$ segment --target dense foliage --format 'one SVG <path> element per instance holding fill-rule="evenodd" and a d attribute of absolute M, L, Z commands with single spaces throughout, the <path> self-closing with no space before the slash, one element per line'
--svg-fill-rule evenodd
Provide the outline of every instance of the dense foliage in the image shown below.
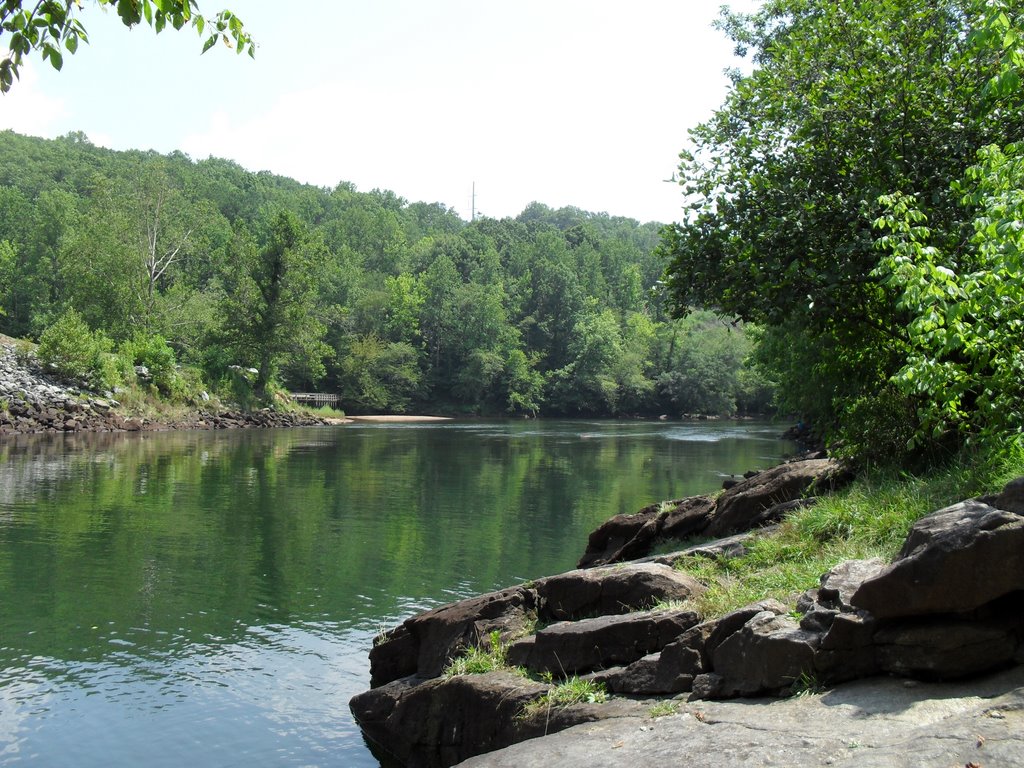
<path fill-rule="evenodd" d="M 734 73 L 729 98 L 710 120 L 693 130 L 679 170 L 690 209 L 686 220 L 666 230 L 665 250 L 671 258 L 669 286 L 678 309 L 704 305 L 765 326 L 758 357 L 788 409 L 803 415 L 855 454 L 880 448 L 879 436 L 900 436 L 883 448 L 889 459 L 983 435 L 1021 430 L 1020 317 L 1022 275 L 1018 247 L 1020 176 L 1015 150 L 999 151 L 1022 136 L 1024 113 L 1019 77 L 1022 4 L 1016 0 L 768 0 L 755 15 L 724 13 L 720 25 L 753 64 L 750 74 Z"/>
<path fill-rule="evenodd" d="M 337 392 L 348 412 L 434 410 L 450 412 L 589 415 L 763 412 L 772 394 L 742 368 L 752 345 L 745 330 L 704 311 L 682 320 L 670 320 L 663 311 L 662 263 L 655 254 L 660 225 L 567 208 L 555 210 L 534 202 L 515 219 L 464 221 L 443 205 L 406 201 L 387 191 L 358 192 L 347 183 L 326 190 L 267 173 L 250 173 L 229 161 L 100 149 L 78 133 L 49 142 L 4 132 L 0 140 L 0 331 L 12 336 L 38 338 L 50 328 L 51 348 L 68 348 L 98 334 L 123 358 L 116 366 L 91 355 L 92 376 L 110 387 L 133 366 L 144 365 L 161 393 L 187 394 L 189 381 L 237 398 L 261 397 L 280 387 Z"/>

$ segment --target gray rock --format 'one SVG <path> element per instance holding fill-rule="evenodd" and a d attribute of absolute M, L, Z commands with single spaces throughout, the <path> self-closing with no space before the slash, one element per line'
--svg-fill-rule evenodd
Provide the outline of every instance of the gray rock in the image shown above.
<path fill-rule="evenodd" d="M 562 677 L 601 668 L 631 663 L 663 648 L 700 620 L 696 613 L 687 611 L 651 611 L 615 616 L 604 616 L 571 622 L 560 622 L 538 631 L 533 639 L 525 644 L 515 645 L 509 649 L 509 662 L 536 672 L 552 672 Z"/>
<path fill-rule="evenodd" d="M 806 676 L 813 676 L 815 671 L 814 654 L 820 641 L 820 635 L 800 629 L 790 617 L 763 610 L 751 618 L 738 630 L 730 635 L 710 653 L 712 669 L 722 678 L 715 695 L 725 697 L 777 694 L 789 691 Z"/>
<path fill-rule="evenodd" d="M 896 560 L 881 574 L 864 582 L 852 596 L 851 603 L 881 619 L 968 612 L 1010 593 L 1024 590 L 1024 516 L 970 499 L 933 513 L 916 522 Z"/>
<path fill-rule="evenodd" d="M 879 667 L 883 671 L 898 675 L 931 679 L 956 679 L 1000 668 L 1012 662 L 1019 643 L 1020 620 L 1015 626 L 1006 622 L 984 622 L 945 620 L 903 622 L 880 629 L 874 637 Z"/>
<path fill-rule="evenodd" d="M 709 665 L 705 649 L 706 642 L 714 627 L 714 622 L 706 622 L 687 629 L 677 640 L 668 644 L 658 653 L 651 654 L 625 667 L 617 669 L 600 678 L 612 692 L 636 695 L 676 694 L 690 691 L 695 677 L 704 673 Z"/>
<path fill-rule="evenodd" d="M 491 632 L 498 631 L 504 640 L 522 633 L 537 619 L 537 595 L 534 590 L 519 586 L 444 605 L 411 618 L 376 643 L 370 653 L 371 684 L 377 686 L 411 674 L 427 678 L 439 676 L 448 663 L 470 646 L 487 646 Z"/>
<path fill-rule="evenodd" d="M 636 768 L 640 766 L 673 766 L 691 762 L 743 768 L 826 765 L 842 768 L 929 768 L 972 764 L 989 768 L 1024 768 L 1024 668 L 1019 668 L 969 684 L 917 684 L 908 688 L 903 681 L 884 678 L 852 683 L 821 694 L 781 700 L 705 701 L 681 705 L 679 715 L 657 718 L 624 718 L 577 726 L 548 737 L 525 742 L 463 762 L 459 768 Z"/>
<path fill-rule="evenodd" d="M 727 490 L 719 497 L 714 513 L 703 534 L 716 537 L 750 529 L 762 513 L 776 505 L 802 498 L 808 490 L 831 489 L 846 481 L 847 477 L 838 463 L 830 459 L 814 459 L 788 463 L 763 471 Z"/>
<path fill-rule="evenodd" d="M 615 717 L 636 716 L 644 711 L 644 705 L 626 701 L 559 707 L 526 709 L 548 691 L 550 687 L 507 672 L 492 673 L 425 680 L 415 678 L 400 680 L 356 696 L 350 703 L 351 710 L 373 750 L 388 764 L 398 763 L 411 768 L 432 768 L 451 765 L 467 758 L 517 742 L 556 732 L 575 725 Z"/>
<path fill-rule="evenodd" d="M 649 555 L 655 543 L 663 539 L 684 539 L 700 532 L 705 528 L 715 507 L 715 500 L 706 496 L 698 496 L 685 499 L 663 502 L 647 506 L 634 515 L 618 515 L 611 518 L 590 534 L 586 550 L 577 565 L 581 568 L 638 559 Z"/>

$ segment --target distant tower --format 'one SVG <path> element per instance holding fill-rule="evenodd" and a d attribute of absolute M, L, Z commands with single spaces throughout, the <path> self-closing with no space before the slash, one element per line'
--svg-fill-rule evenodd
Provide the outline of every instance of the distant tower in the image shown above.
<path fill-rule="evenodd" d="M 472 184 L 471 205 L 471 222 L 475 221 L 475 180 Z"/>

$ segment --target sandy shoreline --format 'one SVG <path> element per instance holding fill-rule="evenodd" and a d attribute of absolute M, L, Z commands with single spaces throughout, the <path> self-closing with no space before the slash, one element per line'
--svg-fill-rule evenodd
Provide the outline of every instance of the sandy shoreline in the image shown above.
<path fill-rule="evenodd" d="M 360 416 L 347 416 L 343 423 L 363 422 L 364 423 L 402 423 L 431 422 L 450 421 L 451 417 L 415 415 L 364 415 Z"/>

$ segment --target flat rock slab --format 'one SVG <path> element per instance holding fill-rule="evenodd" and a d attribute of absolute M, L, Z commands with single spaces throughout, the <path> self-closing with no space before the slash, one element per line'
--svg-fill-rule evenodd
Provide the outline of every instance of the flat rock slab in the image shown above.
<path fill-rule="evenodd" d="M 823 694 L 782 700 L 680 703 L 678 715 L 655 719 L 631 717 L 581 725 L 544 738 L 528 741 L 460 763 L 461 768 L 635 768 L 639 766 L 704 764 L 738 767 L 827 765 L 854 768 L 922 768 L 974 765 L 990 768 L 1024 768 L 1024 667 L 965 684 L 911 684 L 882 677 L 845 685 Z"/>

